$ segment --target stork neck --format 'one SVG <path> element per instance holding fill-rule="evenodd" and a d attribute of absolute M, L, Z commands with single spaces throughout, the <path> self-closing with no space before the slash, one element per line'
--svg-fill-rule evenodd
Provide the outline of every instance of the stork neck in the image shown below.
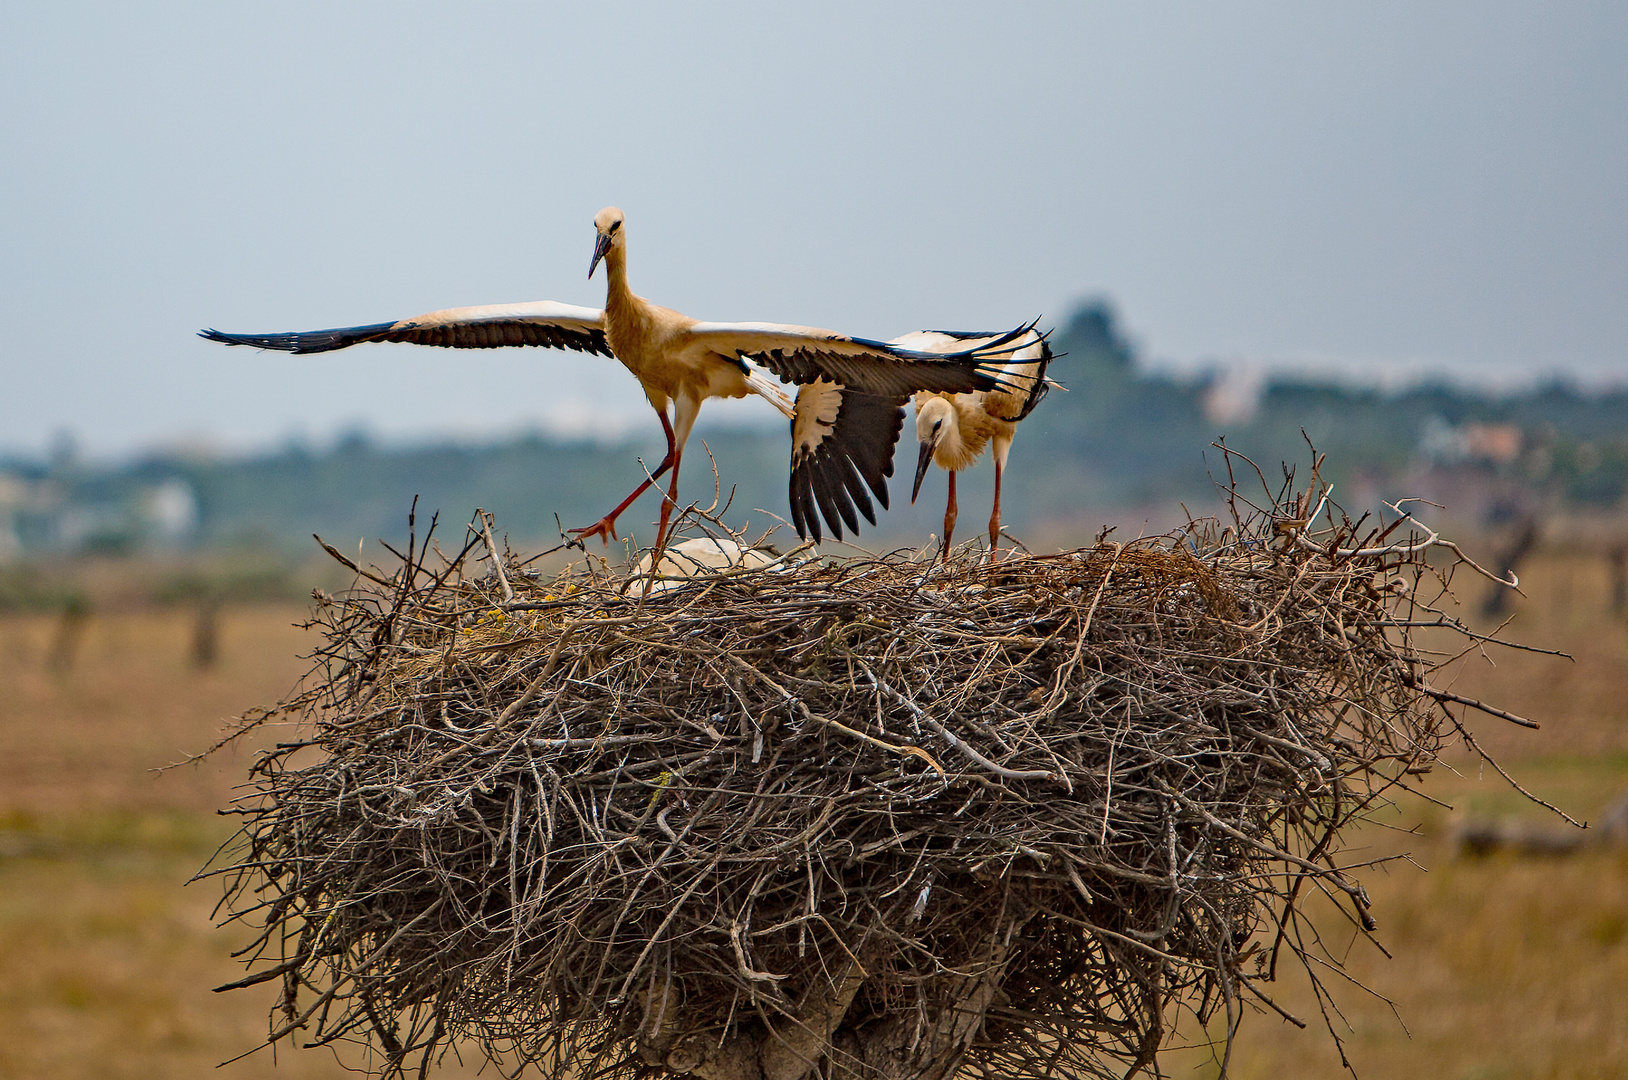
<path fill-rule="evenodd" d="M 963 430 L 960 414 L 951 414 L 944 426 L 934 453 L 934 461 L 947 470 L 961 470 L 970 467 L 982 449 L 984 441 L 977 437 L 977 433 Z"/>
<path fill-rule="evenodd" d="M 606 254 L 604 260 L 607 276 L 607 310 L 631 304 L 634 298 L 627 280 L 625 252 L 622 248 L 612 247 Z"/>

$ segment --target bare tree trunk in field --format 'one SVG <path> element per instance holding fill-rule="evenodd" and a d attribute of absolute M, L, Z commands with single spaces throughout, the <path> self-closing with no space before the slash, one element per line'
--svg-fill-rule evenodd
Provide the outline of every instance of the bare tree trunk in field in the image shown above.
<path fill-rule="evenodd" d="M 1535 515 L 1527 515 L 1521 521 L 1512 542 L 1500 555 L 1496 564 L 1499 568 L 1500 575 L 1507 580 L 1517 572 L 1519 565 L 1535 547 L 1539 539 L 1540 531 Z M 1489 618 L 1500 616 L 1508 611 L 1512 589 L 1495 584 L 1483 603 L 1482 614 Z"/>
<path fill-rule="evenodd" d="M 1611 571 L 1611 610 L 1619 615 L 1628 610 L 1628 541 L 1618 543 L 1609 550 L 1608 559 Z"/>
<path fill-rule="evenodd" d="M 210 670 L 217 664 L 219 652 L 219 601 L 211 596 L 200 601 L 195 620 L 191 652 L 192 665 L 199 670 Z"/>
<path fill-rule="evenodd" d="M 68 673 L 74 665 L 91 612 L 89 603 L 76 595 L 64 605 L 58 625 L 47 654 L 46 662 L 49 669 L 60 674 Z"/>

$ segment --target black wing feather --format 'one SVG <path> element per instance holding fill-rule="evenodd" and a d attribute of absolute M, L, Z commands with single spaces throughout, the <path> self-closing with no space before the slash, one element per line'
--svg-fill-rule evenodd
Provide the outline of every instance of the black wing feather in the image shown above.
<path fill-rule="evenodd" d="M 1030 389 L 1016 418 L 1005 418 L 1017 422 L 1026 419 L 1049 391 L 1051 385 L 1046 377 L 1050 362 L 1055 358 L 1048 341 L 1043 337 L 1041 341 L 1041 354 Z"/>
<path fill-rule="evenodd" d="M 937 358 L 890 362 L 809 348 L 792 350 L 774 350 L 752 355 L 753 359 L 789 383 L 802 385 L 824 378 L 869 393 L 905 399 L 917 391 L 956 393 L 996 389 L 1001 385 L 998 377 L 981 368 L 980 362 L 972 359 L 947 359 Z"/>
<path fill-rule="evenodd" d="M 408 321 L 312 331 L 265 334 L 231 334 L 212 329 L 200 331 L 199 336 L 229 345 L 240 345 L 299 354 L 333 351 L 368 342 L 399 342 L 451 348 L 494 348 L 510 346 L 532 346 L 561 348 L 607 356 L 612 354 L 602 329 L 580 331 L 529 319 L 493 319 L 467 323 L 423 325 Z"/>
<path fill-rule="evenodd" d="M 603 330 L 575 331 L 557 325 L 521 320 L 494 320 L 456 326 L 434 325 L 419 327 L 407 325 L 378 340 L 407 342 L 416 344 L 454 348 L 492 348 L 512 346 L 553 347 L 598 354 L 608 357 L 612 355 Z"/>
<path fill-rule="evenodd" d="M 746 354 L 787 382 L 802 385 L 825 379 L 871 394 L 905 398 L 919 391 L 961 393 L 1005 388 L 998 371 L 1010 346 L 1034 328 L 1032 322 L 1001 334 L 981 335 L 989 339 L 960 351 L 945 353 L 914 350 L 891 343 L 856 337 L 850 341 L 876 351 L 873 355 L 857 355 L 810 344 Z"/>
<path fill-rule="evenodd" d="M 836 487 L 827 469 L 828 462 L 819 455 L 815 455 L 810 459 L 811 483 L 814 498 L 834 538 L 840 541 L 843 537 L 842 524 L 844 515 L 839 512 L 838 500 L 842 495 L 841 489 Z M 857 531 L 851 526 L 851 531 Z"/>
<path fill-rule="evenodd" d="M 871 525 L 875 525 L 877 521 L 874 508 L 866 490 L 866 486 L 851 458 L 845 455 L 834 455 L 835 460 L 842 474 L 842 482 L 859 512 Z M 853 529 L 857 533 L 858 527 L 856 522 Z"/>
<path fill-rule="evenodd" d="M 853 533 L 859 532 L 854 507 L 873 525 L 877 522 L 867 486 L 883 509 L 888 508 L 887 480 L 893 473 L 893 452 L 902 429 L 907 395 L 878 394 L 843 386 L 840 407 L 830 428 L 810 452 L 794 445 L 789 497 L 794 525 L 802 538 L 822 539 L 816 503 L 835 539 L 841 539 L 844 522 Z"/>
<path fill-rule="evenodd" d="M 290 332 L 267 334 L 230 334 L 210 328 L 199 332 L 199 337 L 229 345 L 240 345 L 299 354 L 331 351 L 370 341 L 386 340 L 386 336 L 397 324 L 392 322 L 352 327 L 302 332 Z"/>
<path fill-rule="evenodd" d="M 843 455 L 833 454 L 816 458 L 822 486 L 816 488 L 817 497 L 822 491 L 828 492 L 842 520 L 853 534 L 857 534 L 859 530 L 858 518 L 849 489 L 849 474 L 845 468 Z"/>
<path fill-rule="evenodd" d="M 812 492 L 811 485 L 798 483 L 797 474 L 794 466 L 789 496 L 790 506 L 793 524 L 799 536 L 806 539 L 811 537 L 817 544 L 823 539 L 819 518 L 812 502 Z"/>

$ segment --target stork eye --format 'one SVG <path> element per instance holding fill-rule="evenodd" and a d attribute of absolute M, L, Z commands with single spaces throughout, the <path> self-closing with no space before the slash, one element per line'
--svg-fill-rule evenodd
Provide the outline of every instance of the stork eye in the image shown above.
<path fill-rule="evenodd" d="M 622 224 L 622 220 L 612 221 L 609 227 L 609 233 L 613 234 L 618 231 Z"/>
<path fill-rule="evenodd" d="M 935 421 L 932 429 L 934 433 L 938 432 L 942 426 L 943 420 Z"/>

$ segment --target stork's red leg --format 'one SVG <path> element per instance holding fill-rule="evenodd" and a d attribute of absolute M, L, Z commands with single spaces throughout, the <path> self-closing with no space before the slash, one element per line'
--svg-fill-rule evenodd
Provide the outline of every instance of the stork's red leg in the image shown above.
<path fill-rule="evenodd" d="M 998 539 L 1000 532 L 1001 513 L 1000 508 L 1001 487 L 1003 470 L 1001 458 L 997 454 L 995 461 L 994 501 L 989 526 L 990 548 L 989 556 L 991 564 L 998 561 Z"/>
<path fill-rule="evenodd" d="M 956 470 L 948 470 L 948 493 L 944 524 L 942 546 L 942 559 L 947 564 L 953 530 L 957 519 L 958 509 L 956 494 Z"/>
<path fill-rule="evenodd" d="M 682 453 L 681 448 L 673 455 L 672 466 L 672 474 L 668 491 L 662 502 L 657 534 L 653 547 L 653 564 L 659 560 L 672 509 L 676 506 L 676 500 L 680 462 Z"/>
<path fill-rule="evenodd" d="M 598 536 L 607 546 L 612 538 L 616 538 L 615 525 L 616 519 L 665 472 L 670 468 L 675 468 L 674 480 L 676 485 L 676 463 L 678 455 L 674 431 L 664 412 L 658 411 L 667 442 L 667 452 L 659 465 L 632 493 L 597 523 L 588 527 L 568 530 L 584 541 Z M 664 522 L 667 510 L 664 502 Z"/>

